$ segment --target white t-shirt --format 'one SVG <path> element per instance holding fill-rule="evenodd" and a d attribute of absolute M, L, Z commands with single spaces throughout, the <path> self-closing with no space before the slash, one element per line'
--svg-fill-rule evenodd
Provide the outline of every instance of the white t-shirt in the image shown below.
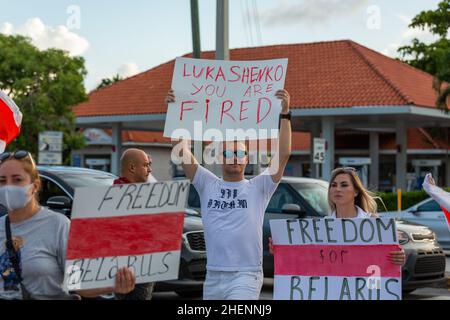
<path fill-rule="evenodd" d="M 262 240 L 264 213 L 271 198 L 278 185 L 274 183 L 267 169 L 260 175 L 249 180 L 245 179 L 239 182 L 227 182 L 219 178 L 199 165 L 192 183 L 200 195 L 202 219 L 204 228 L 207 257 L 207 269 L 213 271 L 262 271 Z"/>
<path fill-rule="evenodd" d="M 357 216 L 354 218 L 370 218 L 375 217 L 368 213 L 366 212 L 358 206 L 354 206 L 357 208 Z M 333 211 L 331 215 L 329 216 L 332 218 L 336 218 L 336 211 Z"/>

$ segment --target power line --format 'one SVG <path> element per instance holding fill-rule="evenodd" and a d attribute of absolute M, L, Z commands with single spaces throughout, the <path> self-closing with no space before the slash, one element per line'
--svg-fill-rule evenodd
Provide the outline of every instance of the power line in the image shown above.
<path fill-rule="evenodd" d="M 247 43 L 248 46 L 250 46 L 249 26 L 249 23 L 246 16 L 245 11 L 246 13 L 245 7 L 244 0 L 239 0 L 239 1 L 241 5 L 241 10 L 242 18 L 244 26 Z"/>
<path fill-rule="evenodd" d="M 249 31 L 251 43 L 250 45 L 252 46 L 254 45 L 253 38 L 253 33 L 252 22 L 250 10 L 249 1 L 247 0 L 245 0 L 247 15 L 248 22 L 249 26 Z"/>

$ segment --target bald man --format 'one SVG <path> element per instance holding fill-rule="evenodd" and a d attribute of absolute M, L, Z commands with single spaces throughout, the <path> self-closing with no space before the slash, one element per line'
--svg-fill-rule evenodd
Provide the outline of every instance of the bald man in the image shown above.
<path fill-rule="evenodd" d="M 148 181 L 149 176 L 152 171 L 151 167 L 152 161 L 151 157 L 142 150 L 133 148 L 125 151 L 122 156 L 120 160 L 120 173 L 121 177 L 115 180 L 114 184 L 140 183 L 144 183 Z"/>
<path fill-rule="evenodd" d="M 152 170 L 151 168 L 152 160 L 150 156 L 143 151 L 139 149 L 132 148 L 125 151 L 122 155 L 120 162 L 121 166 L 120 171 L 120 177 L 114 181 L 115 185 L 119 184 L 140 183 L 146 183 Z M 151 300 L 154 286 L 154 283 L 145 283 L 143 284 L 136 284 L 135 289 L 131 292 L 127 294 L 116 294 L 117 298 L 121 300 Z"/>

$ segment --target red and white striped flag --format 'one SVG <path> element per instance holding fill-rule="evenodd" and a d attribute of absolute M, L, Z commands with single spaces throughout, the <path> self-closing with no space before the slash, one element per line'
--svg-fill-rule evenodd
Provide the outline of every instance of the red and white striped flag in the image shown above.
<path fill-rule="evenodd" d="M 0 153 L 3 153 L 7 145 L 15 138 L 19 135 L 22 121 L 22 114 L 17 106 L 12 99 L 7 96 L 4 92 L 0 90 Z"/>
<path fill-rule="evenodd" d="M 394 219 L 327 219 L 270 220 L 274 248 L 274 299 L 285 300 L 401 300 L 401 267 L 390 262 L 388 258 L 390 252 L 399 250 L 396 227 Z"/>
<path fill-rule="evenodd" d="M 429 196 L 435 200 L 439 205 L 442 208 L 449 231 L 450 231 L 450 193 L 445 191 L 441 188 L 435 185 L 435 181 L 429 172 L 425 177 L 423 184 L 423 188 Z"/>
<path fill-rule="evenodd" d="M 446 219 L 447 225 L 447 226 L 450 232 L 450 213 L 446 208 L 442 207 L 441 207 L 444 213 Z"/>
<path fill-rule="evenodd" d="M 115 274 L 119 268 L 126 267 L 132 268 L 136 276 L 136 283 L 143 283 L 174 279 L 178 279 L 178 274 L 183 228 L 184 214 L 189 188 L 189 180 L 138 184 L 115 185 L 110 187 L 90 188 L 82 188 L 76 189 L 67 251 L 65 284 L 71 290 L 109 287 L 114 285 Z"/>

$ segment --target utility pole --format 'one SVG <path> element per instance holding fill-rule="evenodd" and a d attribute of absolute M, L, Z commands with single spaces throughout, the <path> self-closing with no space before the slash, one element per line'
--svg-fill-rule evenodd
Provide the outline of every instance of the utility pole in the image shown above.
<path fill-rule="evenodd" d="M 229 60 L 229 0 L 217 0 L 216 15 L 217 13 L 216 22 L 216 60 Z"/>
<path fill-rule="evenodd" d="M 191 10 L 191 20 L 192 32 L 193 54 L 193 58 L 200 59 L 201 57 L 201 49 L 200 32 L 199 13 L 198 4 L 198 0 L 190 0 Z M 203 162 L 203 141 L 193 141 L 193 152 L 197 160 L 201 163 Z"/>
<path fill-rule="evenodd" d="M 191 5 L 191 19 L 192 31 L 193 53 L 193 58 L 197 58 L 197 59 L 201 58 L 201 49 L 200 32 L 199 15 L 198 4 L 198 0 L 192 0 L 190 1 Z"/>

